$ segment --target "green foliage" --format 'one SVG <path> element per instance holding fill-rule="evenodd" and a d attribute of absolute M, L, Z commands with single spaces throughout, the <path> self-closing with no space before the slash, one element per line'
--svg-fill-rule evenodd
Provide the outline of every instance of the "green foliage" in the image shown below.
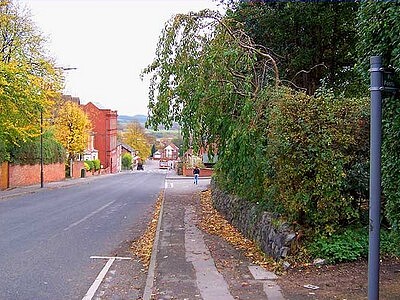
<path fill-rule="evenodd" d="M 382 254 L 392 256 L 400 257 L 400 231 L 398 230 L 381 230 L 380 241 L 380 249 Z"/>
<path fill-rule="evenodd" d="M 366 79 L 368 78 L 369 60 L 370 56 L 381 55 L 385 65 L 391 65 L 398 70 L 400 69 L 400 7 L 398 1 L 362 1 L 358 13 L 357 23 L 358 35 L 357 50 L 358 64 Z"/>
<path fill-rule="evenodd" d="M 249 200 L 259 202 L 261 207 L 280 213 L 291 221 L 324 232 L 332 233 L 343 225 L 359 220 L 360 208 L 365 201 L 367 185 L 368 121 L 368 100 L 364 98 L 346 98 L 321 89 L 314 97 L 282 87 L 276 87 L 278 73 L 273 58 L 261 50 L 244 31 L 242 25 L 229 19 L 220 19 L 212 12 L 204 11 L 197 14 L 178 15 L 167 24 L 158 44 L 157 59 L 143 72 L 153 74 L 150 89 L 150 109 L 149 124 L 155 127 L 163 123 L 168 125 L 175 121 L 180 124 L 186 144 L 192 143 L 194 149 L 200 146 L 210 145 L 218 148 L 219 161 L 216 166 L 216 181 L 228 191 Z M 213 34 L 209 35 L 202 29 L 207 26 Z"/>
<path fill-rule="evenodd" d="M 341 232 L 328 236 L 321 235 L 315 238 L 312 242 L 307 245 L 307 249 L 313 258 L 321 258 L 325 259 L 330 263 L 334 263 L 358 260 L 361 258 L 367 258 L 368 254 L 369 240 L 368 232 L 367 228 L 349 228 Z M 400 236 L 399 232 L 382 229 L 380 236 L 380 250 L 381 255 L 395 256 L 400 257 L 400 249 L 399 245 L 400 241 Z"/>
<path fill-rule="evenodd" d="M 128 153 L 124 153 L 122 157 L 122 168 L 125 170 L 130 170 L 132 167 L 132 155 Z"/>
<path fill-rule="evenodd" d="M 94 159 L 96 160 L 85 160 L 84 162 L 84 166 L 87 172 L 88 171 L 92 171 L 92 172 L 100 170 L 101 164 L 99 159 Z"/>
<path fill-rule="evenodd" d="M 399 99 L 385 99 L 383 103 L 383 130 L 382 153 L 382 184 L 386 202 L 385 209 L 385 213 L 392 227 L 400 232 L 400 103 Z"/>
<path fill-rule="evenodd" d="M 3 161 L 8 161 L 9 159 L 9 151 L 8 151 L 4 142 L 0 141 L 0 163 L 5 162 Z"/>
<path fill-rule="evenodd" d="M 191 146 L 196 150 L 201 146 L 211 145 L 215 142 L 222 145 L 232 135 L 232 124 L 238 117 L 245 101 L 251 101 L 265 84 L 276 82 L 276 66 L 272 58 L 254 45 L 244 32 L 241 24 L 229 19 L 222 19 L 217 13 L 206 10 L 195 14 L 177 15 L 167 23 L 162 33 L 157 49 L 157 57 L 154 61 L 142 74 L 152 74 L 150 83 L 149 102 L 149 117 L 146 125 L 156 128 L 161 124 L 171 127 L 174 121 L 179 124 L 184 138 L 185 148 Z M 262 75 L 256 73 L 261 69 Z"/>
<path fill-rule="evenodd" d="M 96 171 L 100 170 L 101 166 L 101 163 L 99 159 L 95 159 L 94 161 L 93 159 L 94 169 Z"/>
<path fill-rule="evenodd" d="M 40 164 L 40 136 L 33 139 L 26 142 L 20 142 L 18 147 L 13 148 L 10 153 L 10 162 L 17 164 Z M 43 134 L 43 162 L 46 164 L 59 163 L 64 162 L 66 155 L 65 150 L 62 146 L 54 137 L 53 131 L 48 131 Z"/>
<path fill-rule="evenodd" d="M 360 99 L 336 98 L 330 92 L 311 97 L 304 94 L 287 91 L 271 102 L 271 109 L 269 117 L 267 156 L 270 166 L 270 174 L 266 179 L 266 187 L 270 194 L 285 207 L 286 213 L 291 220 L 295 220 L 301 224 L 321 228 L 327 232 L 333 231 L 343 225 L 358 218 L 359 203 L 364 200 L 365 191 L 367 187 L 367 181 L 362 185 L 360 190 L 348 183 L 356 179 L 349 176 L 359 176 L 353 169 L 354 165 L 360 160 L 359 156 L 365 157 L 368 152 L 368 126 L 368 99 Z"/>
<path fill-rule="evenodd" d="M 400 7 L 398 1 L 362 1 L 358 15 L 358 33 L 359 41 L 357 45 L 358 57 L 358 65 L 360 73 L 364 74 L 365 81 L 368 82 L 369 57 L 375 55 L 381 55 L 383 59 L 383 66 L 392 65 L 396 70 L 398 76 L 400 69 Z M 400 231 L 400 138 L 400 100 L 392 97 L 384 100 L 383 105 L 383 129 L 382 152 L 382 179 L 383 191 L 385 202 L 384 209 L 385 215 L 393 228 Z"/>
<path fill-rule="evenodd" d="M 48 57 L 44 47 L 45 39 L 33 23 L 27 10 L 22 9 L 11 1 L 0 1 L 0 145 L 0 160 L 10 160 L 10 151 L 15 148 L 19 148 L 23 144 L 40 134 L 40 117 L 41 113 L 46 116 L 50 110 L 52 101 L 61 89 L 62 76 L 54 67 L 52 59 Z"/>
<path fill-rule="evenodd" d="M 368 231 L 364 229 L 355 229 L 354 228 L 345 230 L 342 234 L 336 234 L 329 237 L 321 236 L 313 241 L 309 246 L 310 254 L 315 258 L 321 258 L 326 259 L 330 263 L 334 263 L 357 260 L 361 258 L 365 258 L 368 254 Z"/>
<path fill-rule="evenodd" d="M 95 166 L 93 161 L 91 160 L 86 160 L 84 164 L 87 171 L 95 171 Z M 89 167 L 87 168 L 86 168 L 86 164 Z"/>
<path fill-rule="evenodd" d="M 151 152 L 150 156 L 153 157 L 154 154 L 157 150 L 155 144 L 153 144 L 151 148 Z"/>
<path fill-rule="evenodd" d="M 244 24 L 246 32 L 257 44 L 265 46 L 274 56 L 278 63 L 281 80 L 293 87 L 304 89 L 311 96 L 320 85 L 320 80 L 325 78 L 325 82 L 330 86 L 341 85 L 346 85 L 352 75 L 349 67 L 353 66 L 356 58 L 354 52 L 356 41 L 356 16 L 359 3 L 355 2 L 342 2 L 316 1 L 312 3 L 300 1 L 271 2 L 267 1 L 243 1 L 229 15 Z"/>

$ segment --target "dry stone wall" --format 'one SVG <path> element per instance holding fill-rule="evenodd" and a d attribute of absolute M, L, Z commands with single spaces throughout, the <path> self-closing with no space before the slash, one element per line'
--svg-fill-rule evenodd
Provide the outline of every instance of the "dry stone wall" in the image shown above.
<path fill-rule="evenodd" d="M 211 183 L 212 195 L 212 200 L 215 208 L 233 225 L 244 235 L 248 238 L 256 242 L 265 253 L 277 260 L 283 259 L 289 255 L 295 246 L 296 238 L 296 234 L 291 230 L 289 225 L 278 220 L 277 216 L 261 210 L 256 203 L 250 202 L 231 195 L 219 189 L 214 181 Z"/>

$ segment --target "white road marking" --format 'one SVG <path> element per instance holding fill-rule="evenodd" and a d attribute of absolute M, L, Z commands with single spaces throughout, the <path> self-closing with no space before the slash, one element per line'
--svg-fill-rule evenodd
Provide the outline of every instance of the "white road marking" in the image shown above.
<path fill-rule="evenodd" d="M 76 222 L 73 223 L 64 229 L 64 231 L 66 231 L 78 225 L 91 217 L 99 212 L 103 210 L 115 202 L 117 200 L 114 200 L 94 211 L 86 216 L 80 220 Z"/>
<path fill-rule="evenodd" d="M 91 300 L 95 294 L 102 281 L 106 275 L 111 266 L 112 265 L 116 258 L 113 257 L 108 260 L 106 264 L 98 275 L 86 294 L 82 299 L 83 300 Z"/>
<path fill-rule="evenodd" d="M 171 182 L 165 181 L 165 189 L 169 188 L 173 188 L 173 183 Z"/>
<path fill-rule="evenodd" d="M 114 258 L 117 260 L 130 260 L 133 258 L 127 257 L 120 257 L 114 256 L 116 257 L 100 256 L 92 256 L 89 258 L 94 259 L 108 259 L 106 260 Z"/>

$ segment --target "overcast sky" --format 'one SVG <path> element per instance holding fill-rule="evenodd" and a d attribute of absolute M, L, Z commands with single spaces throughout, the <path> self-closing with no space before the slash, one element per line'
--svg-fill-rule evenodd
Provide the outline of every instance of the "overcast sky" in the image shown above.
<path fill-rule="evenodd" d="M 141 70 L 151 63 L 154 57 L 158 38 L 165 23 L 174 14 L 200 10 L 206 8 L 217 9 L 218 1 L 208 0 L 18 0 L 31 10 L 33 21 L 49 40 L 48 48 L 60 67 L 76 67 L 77 70 L 66 71 L 66 87 L 64 93 L 80 98 L 83 103 L 92 102 L 101 104 L 102 107 L 117 110 L 119 115 L 147 114 L 148 94 L 148 81 L 141 81 L 139 77 Z"/>

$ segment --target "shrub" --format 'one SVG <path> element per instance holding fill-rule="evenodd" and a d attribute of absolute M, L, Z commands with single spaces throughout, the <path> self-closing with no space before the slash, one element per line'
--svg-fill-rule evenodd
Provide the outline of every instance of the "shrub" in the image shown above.
<path fill-rule="evenodd" d="M 84 162 L 88 165 L 89 169 L 86 170 L 88 171 L 94 171 L 95 169 L 94 162 L 90 160 L 88 160 Z"/>
<path fill-rule="evenodd" d="M 93 159 L 94 169 L 96 171 L 100 170 L 101 166 L 101 163 L 99 159 L 95 159 L 94 161 Z"/>
<path fill-rule="evenodd" d="M 381 253 L 392 256 L 400 257 L 400 231 L 398 230 L 382 230 L 381 233 Z"/>
<path fill-rule="evenodd" d="M 128 153 L 124 153 L 122 157 L 122 165 L 123 169 L 128 170 L 132 168 L 132 155 Z"/>
<path fill-rule="evenodd" d="M 90 171 L 90 164 L 89 166 L 88 161 L 86 161 L 84 162 L 84 166 L 86 170 L 86 171 Z"/>
<path fill-rule="evenodd" d="M 325 259 L 330 263 L 346 262 L 368 257 L 369 241 L 368 228 L 348 228 L 340 233 L 336 233 L 328 237 L 324 235 L 317 236 L 314 241 L 308 244 L 307 247 L 310 253 L 313 258 L 321 258 Z M 381 255 L 387 255 L 400 257 L 400 250 L 399 246 L 400 242 L 400 234 L 393 230 L 381 229 L 380 236 L 380 251 Z"/>
<path fill-rule="evenodd" d="M 321 258 L 325 259 L 330 263 L 335 263 L 355 260 L 366 257 L 368 254 L 368 233 L 366 229 L 348 229 L 340 234 L 335 234 L 329 237 L 323 236 L 317 237 L 309 246 L 310 254 L 315 258 Z"/>
<path fill-rule="evenodd" d="M 351 221 L 358 220 L 360 204 L 365 198 L 367 187 L 367 181 L 361 185 L 356 179 L 361 177 L 353 168 L 368 155 L 368 99 L 351 99 L 334 97 L 332 93 L 326 92 L 316 96 L 308 96 L 302 93 L 295 93 L 288 90 L 279 97 L 273 100 L 270 105 L 269 120 L 266 155 L 269 167 L 268 174 L 266 178 L 266 187 L 270 195 L 282 204 L 289 219 L 310 227 L 330 233 Z M 352 181 L 356 182 L 360 186 L 351 185 Z M 361 172 L 368 172 L 366 168 L 361 168 Z"/>

